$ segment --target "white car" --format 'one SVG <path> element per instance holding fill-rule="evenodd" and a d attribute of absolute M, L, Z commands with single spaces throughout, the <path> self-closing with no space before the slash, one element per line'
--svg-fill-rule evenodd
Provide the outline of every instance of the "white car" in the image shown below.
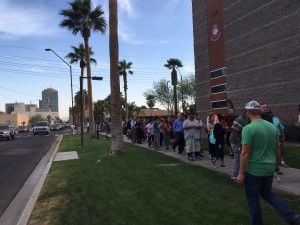
<path fill-rule="evenodd" d="M 34 135 L 39 134 L 48 134 L 46 135 L 50 134 L 50 130 L 49 123 L 46 121 L 40 121 L 36 122 L 33 128 L 33 133 Z"/>
<path fill-rule="evenodd" d="M 7 138 L 5 139 L 10 140 L 10 138 L 13 139 L 15 138 L 15 130 L 13 126 L 11 125 L 0 125 L 0 138 Z"/>

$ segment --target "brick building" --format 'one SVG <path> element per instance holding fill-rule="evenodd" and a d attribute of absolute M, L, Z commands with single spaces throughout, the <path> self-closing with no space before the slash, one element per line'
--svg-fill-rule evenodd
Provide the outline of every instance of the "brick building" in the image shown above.
<path fill-rule="evenodd" d="M 254 99 L 260 102 L 267 102 L 274 113 L 286 121 L 295 121 L 298 114 L 297 110 L 300 102 L 300 0 L 282 0 L 278 1 L 268 0 L 192 0 L 193 18 L 194 44 L 196 87 L 196 101 L 198 113 L 204 118 L 208 113 L 208 109 L 212 107 L 222 114 L 227 113 L 227 107 L 231 107 L 230 99 L 239 114 L 246 102 Z"/>

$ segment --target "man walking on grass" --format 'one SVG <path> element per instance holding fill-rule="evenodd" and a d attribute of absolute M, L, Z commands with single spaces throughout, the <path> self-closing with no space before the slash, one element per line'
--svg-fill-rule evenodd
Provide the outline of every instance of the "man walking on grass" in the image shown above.
<path fill-rule="evenodd" d="M 237 179 L 237 183 L 241 184 L 244 183 L 245 189 L 245 193 L 248 204 L 248 207 L 250 212 L 252 225 L 263 225 L 262 214 L 259 201 L 259 195 L 271 205 L 288 224 L 295 225 L 300 225 L 300 217 L 282 200 L 272 192 L 272 185 L 274 172 L 277 171 L 280 164 L 280 151 L 278 137 L 274 125 L 266 121 L 261 118 L 260 104 L 255 100 L 249 102 L 245 105 L 246 117 L 250 124 L 244 127 L 242 131 L 242 149 L 239 173 Z"/>

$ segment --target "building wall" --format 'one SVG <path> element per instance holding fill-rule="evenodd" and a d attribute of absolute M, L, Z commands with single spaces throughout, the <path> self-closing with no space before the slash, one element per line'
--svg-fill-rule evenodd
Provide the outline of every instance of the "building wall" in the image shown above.
<path fill-rule="evenodd" d="M 224 7 L 224 23 L 226 64 L 227 72 L 226 76 L 228 97 L 233 103 L 239 113 L 246 102 L 255 99 L 260 102 L 267 102 L 273 112 L 286 121 L 294 121 L 297 117 L 297 109 L 300 102 L 300 0 L 282 0 L 278 1 L 264 0 L 227 0 L 223 1 Z M 210 106 L 210 93 L 208 63 L 208 57 L 206 17 L 206 1 L 202 0 L 193 0 L 194 45 L 197 104 L 197 110 L 203 118 L 207 113 Z"/>
<path fill-rule="evenodd" d="M 29 116 L 22 114 L 0 114 L 0 124 L 11 124 L 15 127 L 23 125 L 23 122 L 25 122 L 25 125 L 29 125 Z"/>

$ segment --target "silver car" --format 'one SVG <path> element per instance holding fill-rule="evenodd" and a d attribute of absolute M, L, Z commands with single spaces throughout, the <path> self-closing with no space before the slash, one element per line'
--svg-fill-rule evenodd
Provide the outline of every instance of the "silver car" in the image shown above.
<path fill-rule="evenodd" d="M 0 138 L 6 138 L 7 140 L 14 139 L 15 137 L 15 130 L 13 126 L 14 125 L 0 125 Z"/>
<path fill-rule="evenodd" d="M 50 129 L 49 125 L 47 121 L 40 121 L 36 122 L 33 128 L 33 133 L 34 135 L 39 134 L 48 134 L 46 135 L 50 134 Z"/>

